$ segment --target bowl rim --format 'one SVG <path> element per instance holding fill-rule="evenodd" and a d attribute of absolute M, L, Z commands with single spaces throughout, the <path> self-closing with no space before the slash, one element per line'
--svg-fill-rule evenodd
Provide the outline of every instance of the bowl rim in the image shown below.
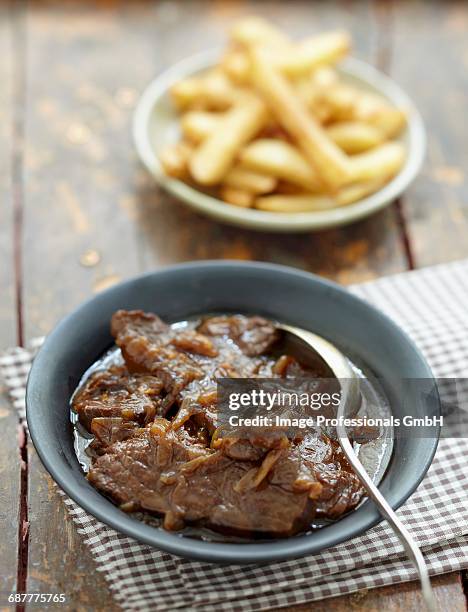
<path fill-rule="evenodd" d="M 49 442 L 38 434 L 39 421 L 33 408 L 31 398 L 43 375 L 42 369 L 47 369 L 49 351 L 56 343 L 61 344 L 60 337 L 71 321 L 96 305 L 100 300 L 105 301 L 115 292 L 131 288 L 132 284 L 157 276 L 205 270 L 222 269 L 231 272 L 236 268 L 291 275 L 303 280 L 316 282 L 333 291 L 346 294 L 346 298 L 373 311 L 384 326 L 390 326 L 411 348 L 419 360 L 419 366 L 424 370 L 426 378 L 434 380 L 432 372 L 420 350 L 401 328 L 385 314 L 370 304 L 333 282 L 310 273 L 281 265 L 259 262 L 241 262 L 234 260 L 204 260 L 177 264 L 130 278 L 88 299 L 61 320 L 46 338 L 34 360 L 27 380 L 26 401 L 26 416 L 31 439 L 41 461 L 58 486 L 77 504 L 96 518 L 121 533 L 154 547 L 178 556 L 207 562 L 239 564 L 263 563 L 297 558 L 318 552 L 357 537 L 384 520 L 371 501 L 367 499 L 362 506 L 368 505 L 368 517 L 360 516 L 360 524 L 354 529 L 331 529 L 327 527 L 317 531 L 278 540 L 242 544 L 211 542 L 196 540 L 150 526 L 123 513 L 111 501 L 94 489 L 100 499 L 97 505 L 84 493 L 79 483 L 62 477 L 49 454 Z M 441 429 L 437 426 L 437 435 L 432 438 L 426 438 L 426 460 L 420 464 L 417 477 L 404 487 L 399 497 L 391 504 L 394 509 L 399 508 L 417 488 L 428 471 L 437 449 Z M 329 527 L 343 525 L 344 521 L 352 521 L 357 511 L 353 511 Z"/>
<path fill-rule="evenodd" d="M 213 66 L 220 55 L 220 48 L 215 48 L 200 52 L 179 61 L 153 79 L 142 93 L 133 115 L 132 130 L 134 145 L 141 161 L 148 171 L 164 189 L 195 210 L 223 222 L 260 231 L 295 232 L 319 230 L 353 223 L 387 206 L 403 192 L 415 178 L 421 169 L 426 153 L 426 134 L 422 117 L 411 99 L 397 83 L 372 65 L 353 57 L 342 61 L 337 67 L 338 71 L 361 81 L 391 101 L 394 105 L 404 108 L 408 114 L 408 122 L 406 130 L 408 141 L 407 159 L 403 168 L 393 179 L 380 190 L 353 204 L 324 211 L 314 211 L 298 213 L 276 213 L 238 207 L 224 202 L 177 179 L 167 177 L 152 146 L 148 127 L 153 109 L 165 94 L 170 86 L 180 79 Z"/>

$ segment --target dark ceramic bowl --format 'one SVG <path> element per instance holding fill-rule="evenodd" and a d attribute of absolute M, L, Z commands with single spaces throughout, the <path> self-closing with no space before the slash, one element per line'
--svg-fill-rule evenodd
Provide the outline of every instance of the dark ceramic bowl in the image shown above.
<path fill-rule="evenodd" d="M 369 500 L 337 522 L 312 533 L 281 540 L 250 543 L 219 543 L 196 540 L 144 524 L 122 512 L 88 483 L 75 456 L 69 413 L 69 400 L 83 373 L 113 342 L 108 328 L 111 316 L 118 308 L 151 310 L 169 321 L 182 320 L 192 315 L 217 311 L 256 313 L 317 332 L 371 366 L 392 395 L 391 386 L 403 378 L 432 378 L 432 373 L 421 354 L 404 333 L 384 315 L 338 286 L 310 274 L 284 267 L 259 263 L 245 263 L 220 261 L 183 264 L 145 275 L 123 283 L 95 296 L 62 321 L 48 337 L 34 361 L 27 387 L 27 419 L 32 439 L 43 464 L 61 488 L 82 507 L 100 520 L 121 532 L 158 548 L 180 556 L 221 563 L 242 563 L 269 562 L 307 555 L 357 536 L 383 519 Z M 392 456 L 380 488 L 393 508 L 399 507 L 415 490 L 428 469 L 436 449 L 438 433 L 436 428 L 431 437 L 396 439 Z M 412 399 L 414 416 L 438 413 L 439 406 L 428 406 L 420 396 Z M 402 416 L 399 402 L 391 408 L 395 416 Z"/>

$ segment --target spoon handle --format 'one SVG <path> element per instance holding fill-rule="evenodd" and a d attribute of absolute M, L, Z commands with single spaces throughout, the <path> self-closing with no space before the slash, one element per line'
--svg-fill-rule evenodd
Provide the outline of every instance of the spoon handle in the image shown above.
<path fill-rule="evenodd" d="M 349 440 L 345 427 L 339 424 L 336 429 L 341 448 L 363 485 L 383 516 L 385 517 L 402 543 L 409 558 L 414 564 L 418 572 L 424 601 L 426 605 L 428 612 L 436 612 L 436 605 L 427 567 L 423 556 L 419 548 L 413 538 L 367 473 L 355 452 Z"/>
<path fill-rule="evenodd" d="M 418 572 L 424 601 L 429 612 L 436 612 L 436 606 L 427 568 L 424 558 L 418 546 L 410 534 L 367 473 L 355 452 L 349 440 L 346 429 L 342 424 L 342 419 L 349 414 L 353 414 L 356 408 L 360 396 L 359 383 L 345 356 L 333 345 L 323 338 L 305 330 L 283 324 L 276 326 L 284 332 L 302 340 L 308 348 L 316 353 L 326 362 L 333 372 L 334 376 L 340 381 L 342 392 L 342 398 L 337 411 L 338 423 L 336 427 L 337 436 L 343 452 L 356 473 L 367 492 L 378 508 L 383 517 L 385 517 L 403 545 L 408 557 L 414 564 Z"/>

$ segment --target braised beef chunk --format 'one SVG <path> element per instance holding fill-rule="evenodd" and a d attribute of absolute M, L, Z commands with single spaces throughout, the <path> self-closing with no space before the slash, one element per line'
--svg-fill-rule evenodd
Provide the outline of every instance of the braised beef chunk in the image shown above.
<path fill-rule="evenodd" d="M 119 310 L 112 316 L 111 323 L 111 333 L 115 338 L 120 337 L 125 338 L 126 342 L 130 342 L 132 338 L 146 337 L 148 340 L 157 339 L 161 333 L 169 331 L 170 327 L 165 323 L 156 315 L 152 313 L 146 313 L 140 310 L 131 311 Z"/>
<path fill-rule="evenodd" d="M 72 408 L 78 413 L 79 419 L 83 426 L 90 431 L 92 420 L 98 417 L 120 417 L 128 421 L 135 421 L 142 425 L 152 421 L 155 415 L 159 414 L 162 401 L 161 395 L 162 387 L 162 382 L 154 376 L 131 374 L 125 366 L 111 366 L 109 369 L 92 374 L 86 383 L 73 398 Z"/>
<path fill-rule="evenodd" d="M 110 447 L 107 453 L 98 458 L 88 476 L 91 483 L 111 497 L 119 504 L 168 515 L 166 522 L 168 527 L 180 525 L 171 523 L 180 512 L 171 502 L 178 472 L 182 466 L 190 466 L 190 462 L 209 455 L 212 451 L 196 441 L 183 429 L 173 431 L 163 419 L 158 419 L 151 427 L 137 433 L 132 437 L 122 442 L 118 442 Z"/>
<path fill-rule="evenodd" d="M 184 342 L 184 349 L 172 342 L 179 335 L 166 325 L 155 315 L 149 315 L 140 311 L 119 311 L 112 317 L 111 330 L 121 351 L 129 369 L 136 372 L 144 372 L 156 375 L 163 381 L 165 389 L 171 398 L 166 404 L 167 409 L 179 392 L 189 383 L 204 376 L 204 370 L 192 355 L 188 353 L 188 343 Z"/>
<path fill-rule="evenodd" d="M 217 426 L 217 377 L 271 377 L 290 378 L 307 376 L 308 370 L 290 356 L 274 352 L 279 336 L 274 324 L 260 317 L 218 316 L 204 319 L 200 324 L 169 326 L 155 315 L 137 311 L 117 311 L 112 319 L 111 329 L 125 362 L 122 366 L 112 366 L 90 376 L 74 397 L 73 404 L 81 422 L 94 436 L 92 466 L 88 474 L 89 481 L 127 512 L 136 510 L 162 515 L 166 529 L 180 529 L 188 524 L 251 537 L 259 535 L 283 537 L 307 530 L 315 518 L 338 518 L 357 504 L 363 496 L 362 488 L 336 443 L 316 429 L 296 435 L 282 427 L 226 430 Z"/>
<path fill-rule="evenodd" d="M 200 385 L 192 385 L 192 389 L 185 389 L 182 395 L 179 408 L 172 422 L 172 426 L 176 428 L 180 427 L 190 420 L 199 427 L 207 430 L 212 435 L 215 431 L 217 427 L 217 395 L 215 386 L 207 387 L 204 388 Z"/>
<path fill-rule="evenodd" d="M 201 327 L 197 330 L 168 328 L 156 315 L 149 315 L 140 311 L 118 311 L 112 318 L 111 330 L 122 353 L 128 367 L 133 372 L 144 372 L 153 374 L 162 380 L 167 394 L 165 409 L 169 409 L 173 403 L 190 395 L 196 403 L 196 397 L 204 392 L 204 383 L 199 384 L 196 382 L 208 379 L 212 383 L 218 377 L 255 376 L 262 363 L 262 358 L 253 359 L 245 355 L 235 346 L 227 342 L 227 334 L 211 338 L 201 332 Z M 248 346 L 249 337 L 251 343 L 250 352 L 256 354 L 252 343 L 256 337 L 258 353 L 261 344 L 266 347 L 268 334 L 269 342 L 273 342 L 274 330 L 273 326 L 260 318 L 252 318 L 252 322 L 245 317 L 229 317 L 237 331 L 237 336 L 243 335 L 242 343 Z"/>
<path fill-rule="evenodd" d="M 211 444 L 213 448 L 220 450 L 226 455 L 232 458 L 241 460 L 246 459 L 252 460 L 261 459 L 268 451 L 287 448 L 291 443 L 284 428 L 280 427 L 256 427 L 234 428 L 230 430 L 225 426 L 216 431 Z"/>
<path fill-rule="evenodd" d="M 258 356 L 270 350 L 279 339 L 279 334 L 273 323 L 257 316 L 252 317 L 248 317 L 240 315 L 222 316 L 212 317 L 204 320 L 197 330 L 204 334 L 212 336 L 223 336 L 228 337 L 234 341 L 247 356 Z"/>
<path fill-rule="evenodd" d="M 200 522 L 219 529 L 228 528 L 244 533 L 260 532 L 274 537 L 287 536 L 307 528 L 313 518 L 320 515 L 333 516 L 352 507 L 360 498 L 360 488 L 356 477 L 341 467 L 330 444 L 316 438 L 308 441 L 307 454 L 304 459 L 300 446 L 270 451 L 259 461 L 233 460 L 221 452 L 206 448 L 194 442 L 184 430 L 169 429 L 154 432 L 152 427 L 131 438 L 113 445 L 106 454 L 98 458 L 88 476 L 93 485 L 124 506 L 157 512 L 164 515 L 166 528 L 178 528 L 187 523 Z M 318 465 L 312 459 L 314 451 L 321 461 Z"/>
<path fill-rule="evenodd" d="M 139 427 L 137 423 L 133 421 L 127 421 L 120 417 L 96 417 L 91 422 L 90 431 L 95 436 L 94 445 L 95 450 L 101 451 L 116 442 L 124 440 L 132 436 Z"/>

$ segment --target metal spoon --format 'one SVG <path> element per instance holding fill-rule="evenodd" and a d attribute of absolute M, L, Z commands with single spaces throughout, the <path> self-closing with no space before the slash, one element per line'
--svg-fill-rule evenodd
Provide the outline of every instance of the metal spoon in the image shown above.
<path fill-rule="evenodd" d="M 344 454 L 369 495 L 388 522 L 402 543 L 408 557 L 412 561 L 418 572 L 424 601 L 429 612 L 436 612 L 436 606 L 427 568 L 423 555 L 413 538 L 379 490 L 366 471 L 356 454 L 348 437 L 346 429 L 340 421 L 346 416 L 356 413 L 360 400 L 360 385 L 359 380 L 346 358 L 334 345 L 317 335 L 296 327 L 281 324 L 277 326 L 284 332 L 284 342 L 296 348 L 296 353 L 302 341 L 302 350 L 313 350 L 315 359 L 320 358 L 339 381 L 341 386 L 341 401 L 336 414 L 339 423 L 336 428 L 337 437 Z"/>

